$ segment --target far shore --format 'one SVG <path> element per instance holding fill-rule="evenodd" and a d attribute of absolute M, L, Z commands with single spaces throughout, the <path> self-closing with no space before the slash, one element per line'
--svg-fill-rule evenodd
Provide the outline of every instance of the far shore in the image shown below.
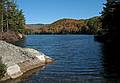
<path fill-rule="evenodd" d="M 95 34 L 85 33 L 87 34 L 83 33 L 61 33 L 63 34 L 59 33 L 40 33 L 36 34 L 32 33 L 34 34 L 24 34 L 27 35 L 93 35 Z"/>

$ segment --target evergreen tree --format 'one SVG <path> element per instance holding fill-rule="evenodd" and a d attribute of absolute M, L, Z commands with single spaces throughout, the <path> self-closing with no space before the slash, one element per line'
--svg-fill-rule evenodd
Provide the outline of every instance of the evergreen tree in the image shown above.
<path fill-rule="evenodd" d="M 101 19 L 102 23 L 102 27 L 105 31 L 104 30 L 105 34 L 104 37 L 105 37 L 107 42 L 110 41 L 108 42 L 115 41 L 119 40 L 120 26 L 120 20 L 119 22 L 120 16 L 120 1 L 118 0 L 114 0 L 110 1 L 112 0 L 107 0 L 107 4 L 106 2 L 104 9 L 102 13 L 102 21 Z"/>
<path fill-rule="evenodd" d="M 5 0 L 0 0 L 0 28 L 2 33 L 3 31 L 3 14 L 4 10 L 3 12 L 4 6 L 4 2 L 3 1 Z"/>
<path fill-rule="evenodd" d="M 21 10 L 19 11 L 18 9 L 17 13 L 16 17 L 17 16 L 16 20 L 16 24 L 18 28 L 18 32 L 23 33 L 24 31 L 25 19 L 23 13 L 23 11 Z"/>
<path fill-rule="evenodd" d="M 2 32 L 6 32 L 11 31 L 18 32 L 22 33 L 24 30 L 25 20 L 22 10 L 19 10 L 16 5 L 16 1 L 14 0 L 0 0 L 0 31 Z"/>

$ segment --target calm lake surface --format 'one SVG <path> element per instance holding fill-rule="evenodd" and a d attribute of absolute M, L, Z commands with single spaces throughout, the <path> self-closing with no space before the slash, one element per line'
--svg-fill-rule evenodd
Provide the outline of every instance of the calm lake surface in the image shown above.
<path fill-rule="evenodd" d="M 36 72 L 18 79 L 14 80 L 14 82 L 19 83 L 107 83 L 108 80 L 109 82 L 109 79 L 107 79 L 103 76 L 107 73 L 104 71 L 104 67 L 103 64 L 104 64 L 102 55 L 103 55 L 101 50 L 102 46 L 103 45 L 95 41 L 94 40 L 94 36 L 92 35 L 28 35 L 24 41 L 18 43 L 23 47 L 27 47 L 36 49 L 39 51 L 41 51 L 47 55 L 53 58 L 55 61 L 53 64 L 47 65 L 44 69 L 40 70 L 36 70 Z M 111 81 L 108 83 L 115 83 Z"/>

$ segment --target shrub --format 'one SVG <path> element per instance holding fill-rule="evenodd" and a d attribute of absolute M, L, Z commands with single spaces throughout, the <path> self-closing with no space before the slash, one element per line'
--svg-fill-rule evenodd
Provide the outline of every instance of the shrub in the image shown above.
<path fill-rule="evenodd" d="M 0 59 L 0 78 L 2 78 L 6 72 L 6 65 L 3 64 L 1 60 L 1 57 Z"/>

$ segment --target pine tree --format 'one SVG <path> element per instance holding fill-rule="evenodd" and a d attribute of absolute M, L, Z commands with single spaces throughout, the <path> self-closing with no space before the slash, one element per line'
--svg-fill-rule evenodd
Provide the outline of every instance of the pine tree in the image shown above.
<path fill-rule="evenodd" d="M 17 20 L 16 20 L 18 27 L 17 25 L 18 29 L 18 32 L 23 33 L 24 31 L 25 19 L 23 13 L 23 11 L 21 9 L 20 11 L 16 11 L 18 12 L 16 16 L 17 16 Z"/>
<path fill-rule="evenodd" d="M 119 39 L 120 27 L 120 20 L 119 22 L 120 16 L 120 1 L 116 0 L 111 0 L 113 1 L 107 0 L 107 4 L 106 2 L 104 9 L 102 13 L 102 21 L 101 19 L 102 23 L 102 28 L 107 31 L 105 31 L 106 33 L 106 35 L 105 35 L 107 39 L 106 40 L 110 42 L 114 40 L 115 40 L 115 41 Z"/>
<path fill-rule="evenodd" d="M 4 7 L 3 9 L 4 6 L 3 1 L 5 0 L 0 0 L 0 28 L 2 33 L 3 31 L 3 11 Z"/>
<path fill-rule="evenodd" d="M 0 31 L 2 32 L 6 32 L 11 31 L 18 32 L 22 33 L 24 30 L 25 20 L 22 10 L 19 10 L 16 5 L 16 1 L 14 0 L 0 0 Z"/>

